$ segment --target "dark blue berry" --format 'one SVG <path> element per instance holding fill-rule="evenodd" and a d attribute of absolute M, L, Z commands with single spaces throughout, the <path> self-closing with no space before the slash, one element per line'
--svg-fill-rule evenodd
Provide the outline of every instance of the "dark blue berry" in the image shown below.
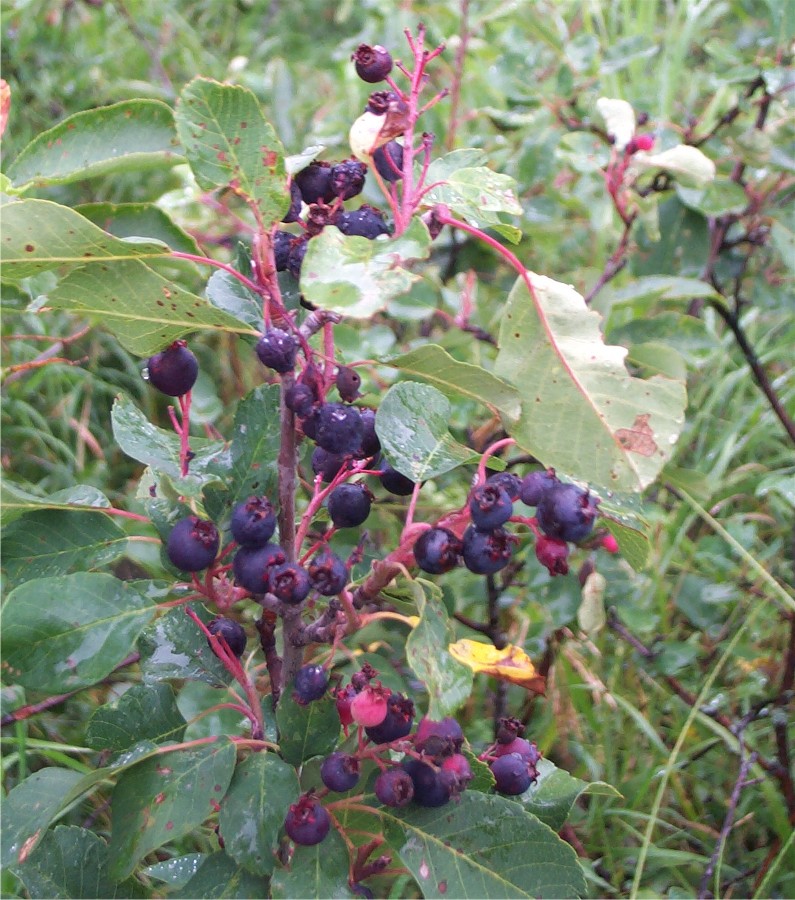
<path fill-rule="evenodd" d="M 294 176 L 294 180 L 300 191 L 304 204 L 316 204 L 319 200 L 329 204 L 334 198 L 334 193 L 331 182 L 332 168 L 329 163 L 315 161 Z"/>
<path fill-rule="evenodd" d="M 371 498 L 369 493 L 363 485 L 357 484 L 342 484 L 335 488 L 328 497 L 328 513 L 335 526 L 342 528 L 356 527 L 362 524 L 369 515 L 371 507 Z"/>
<path fill-rule="evenodd" d="M 365 728 L 367 736 L 376 744 L 383 744 L 392 742 L 408 735 L 412 727 L 414 716 L 414 702 L 400 693 L 391 692 L 387 700 L 387 713 L 385 719 L 378 725 Z"/>
<path fill-rule="evenodd" d="M 277 544 L 268 543 L 261 547 L 240 547 L 233 558 L 233 572 L 237 584 L 254 594 L 263 594 L 269 590 L 269 574 L 272 568 L 285 563 L 285 554 Z"/>
<path fill-rule="evenodd" d="M 394 808 L 400 808 L 409 804 L 414 797 L 414 783 L 410 774 L 404 769 L 400 767 L 393 767 L 382 772 L 377 778 L 374 785 L 374 791 L 378 800 L 386 806 Z"/>
<path fill-rule="evenodd" d="M 458 752 L 463 744 L 464 736 L 460 725 L 454 718 L 450 717 L 437 721 L 425 717 L 420 721 L 414 736 L 414 745 L 417 750 L 429 756 L 446 756 Z"/>
<path fill-rule="evenodd" d="M 471 525 L 464 533 L 463 540 L 462 556 L 466 567 L 471 571 L 477 574 L 492 574 L 504 568 L 512 558 L 513 542 L 511 535 L 501 527 L 490 531 L 481 531 Z"/>
<path fill-rule="evenodd" d="M 285 223 L 292 223 L 298 221 L 301 212 L 302 198 L 300 189 L 293 179 L 290 186 L 290 195 L 291 201 L 289 210 L 281 221 Z"/>
<path fill-rule="evenodd" d="M 510 741 L 506 743 L 496 743 L 493 752 L 494 756 L 499 758 L 511 754 L 517 754 L 526 760 L 531 767 L 531 775 L 535 774 L 534 770 L 536 765 L 541 758 L 541 755 L 538 750 L 536 744 L 521 737 L 516 736 Z"/>
<path fill-rule="evenodd" d="M 293 241 L 296 240 L 296 236 L 287 231 L 279 230 L 274 233 L 273 242 L 274 264 L 277 271 L 286 271 L 288 268 L 290 251 Z"/>
<path fill-rule="evenodd" d="M 423 532 L 414 544 L 413 551 L 417 564 L 422 570 L 431 574 L 442 574 L 451 570 L 458 564 L 462 548 L 462 543 L 452 532 L 445 528 L 437 527 Z"/>
<path fill-rule="evenodd" d="M 196 381 L 198 374 L 198 362 L 193 353 L 188 349 L 185 341 L 175 341 L 167 348 L 149 358 L 146 367 L 148 380 L 151 385 L 165 395 L 175 397 L 183 395 L 190 391 Z"/>
<path fill-rule="evenodd" d="M 394 139 L 385 145 L 376 149 L 371 155 L 376 169 L 383 180 L 389 183 L 393 183 L 402 179 L 403 159 L 403 146 Z"/>
<path fill-rule="evenodd" d="M 389 492 L 398 496 L 408 496 L 412 494 L 416 483 L 386 462 L 382 467 L 379 477 L 382 486 Z"/>
<path fill-rule="evenodd" d="M 330 483 L 339 472 L 342 467 L 345 463 L 346 458 L 342 455 L 329 453 L 321 447 L 316 447 L 312 454 L 311 461 L 311 466 L 315 475 L 321 475 L 323 482 Z"/>
<path fill-rule="evenodd" d="M 444 805 L 450 800 L 452 795 L 453 779 L 445 776 L 443 772 L 429 763 L 412 758 L 403 762 L 403 768 L 410 776 L 413 782 L 414 790 L 414 801 L 419 805 L 425 807 L 439 807 Z"/>
<path fill-rule="evenodd" d="M 310 846 L 320 843 L 328 834 L 331 823 L 329 812 L 312 795 L 303 795 L 296 804 L 291 805 L 286 816 L 284 824 L 286 835 L 297 844 L 305 846 Z"/>
<path fill-rule="evenodd" d="M 367 171 L 367 165 L 355 159 L 348 159 L 334 165 L 331 170 L 331 187 L 335 195 L 343 200 L 348 200 L 361 193 L 364 185 Z"/>
<path fill-rule="evenodd" d="M 490 475 L 487 480 L 487 484 L 495 484 L 501 487 L 505 490 L 512 502 L 519 499 L 522 480 L 516 475 L 507 471 L 503 471 Z"/>
<path fill-rule="evenodd" d="M 282 374 L 291 371 L 294 367 L 299 343 L 293 335 L 281 329 L 273 327 L 267 330 L 259 340 L 255 349 L 258 357 L 263 364 Z"/>
<path fill-rule="evenodd" d="M 360 448 L 356 455 L 358 458 L 367 459 L 375 456 L 381 450 L 381 444 L 375 429 L 375 422 L 376 414 L 374 410 L 367 408 L 360 408 L 360 414 L 363 428 Z"/>
<path fill-rule="evenodd" d="M 177 522 L 171 531 L 167 540 L 166 551 L 168 558 L 175 567 L 183 571 L 192 572 L 203 570 L 213 562 L 219 550 L 220 538 L 218 530 L 213 522 L 192 515 Z"/>
<path fill-rule="evenodd" d="M 500 793 L 513 796 L 521 794 L 528 789 L 534 778 L 531 772 L 529 761 L 518 753 L 509 753 L 495 759 L 491 764 L 491 771 L 495 778 L 495 788 Z"/>
<path fill-rule="evenodd" d="M 359 45 L 352 56 L 357 74 L 362 80 L 368 83 L 376 83 L 384 80 L 392 70 L 393 62 L 391 55 L 385 48 L 380 45 L 372 46 L 364 43 Z"/>
<path fill-rule="evenodd" d="M 304 704 L 317 700 L 324 696 L 328 687 L 328 677 L 325 669 L 319 665 L 305 665 L 298 670 L 294 683 L 294 695 L 297 702 Z"/>
<path fill-rule="evenodd" d="M 239 623 L 231 619 L 219 616 L 211 621 L 207 626 L 210 633 L 220 638 L 224 638 L 234 656 L 239 658 L 245 650 L 247 639 L 245 631 Z"/>
<path fill-rule="evenodd" d="M 554 473 L 554 470 L 538 470 L 528 474 L 522 479 L 520 491 L 520 498 L 522 502 L 528 506 L 533 507 L 537 506 L 546 492 L 559 482 Z"/>
<path fill-rule="evenodd" d="M 308 245 L 308 238 L 301 236 L 292 241 L 290 245 L 287 265 L 287 269 L 296 280 L 299 280 L 304 257 L 305 257 Z"/>
<path fill-rule="evenodd" d="M 320 773 L 321 779 L 326 787 L 335 792 L 346 792 L 355 787 L 360 778 L 360 764 L 357 758 L 349 754 L 338 751 L 327 756 L 321 765 Z"/>
<path fill-rule="evenodd" d="M 361 378 L 355 369 L 345 366 L 340 366 L 337 371 L 335 382 L 338 391 L 342 400 L 347 403 L 351 403 L 359 397 L 359 388 L 361 384 Z"/>
<path fill-rule="evenodd" d="M 301 417 L 307 417 L 312 411 L 315 400 L 314 392 L 310 386 L 296 381 L 285 393 L 284 398 L 285 404 L 292 412 Z"/>
<path fill-rule="evenodd" d="M 235 541 L 242 546 L 257 547 L 264 546 L 273 535 L 276 525 L 276 516 L 271 503 L 266 497 L 259 497 L 253 496 L 235 506 L 232 512 L 230 524 L 231 533 Z"/>
<path fill-rule="evenodd" d="M 536 516 L 539 526 L 547 536 L 565 541 L 576 542 L 583 540 L 592 531 L 597 512 L 598 499 L 576 485 L 558 482 L 545 492 L 536 509 Z"/>
<path fill-rule="evenodd" d="M 488 482 L 473 489 L 470 495 L 469 509 L 473 524 L 480 530 L 491 530 L 505 523 L 510 519 L 513 509 L 513 504 L 507 492 L 497 484 Z"/>
<path fill-rule="evenodd" d="M 344 561 L 330 551 L 326 550 L 317 554 L 309 563 L 307 569 L 311 587 L 323 596 L 335 596 L 343 590 L 348 580 L 348 571 Z"/>
<path fill-rule="evenodd" d="M 315 440 L 318 445 L 331 453 L 342 454 L 354 454 L 360 449 L 363 429 L 361 417 L 358 408 L 338 403 L 325 403 L 320 408 L 318 413 Z"/>
<path fill-rule="evenodd" d="M 268 576 L 269 592 L 285 603 L 292 605 L 300 604 L 308 595 L 310 588 L 309 575 L 299 564 L 287 562 L 271 569 Z"/>
<path fill-rule="evenodd" d="M 383 234 L 389 234 L 389 229 L 380 211 L 368 205 L 363 205 L 360 209 L 341 212 L 334 221 L 335 226 L 344 234 L 350 236 L 359 236 L 372 240 Z"/>

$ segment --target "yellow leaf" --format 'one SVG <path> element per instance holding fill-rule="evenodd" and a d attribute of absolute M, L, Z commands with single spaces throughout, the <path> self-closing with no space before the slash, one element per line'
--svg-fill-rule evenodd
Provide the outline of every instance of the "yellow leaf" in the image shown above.
<path fill-rule="evenodd" d="M 544 676 L 538 675 L 531 660 L 521 648 L 509 645 L 499 650 L 491 645 L 468 639 L 462 639 L 448 647 L 449 652 L 456 660 L 469 667 L 475 672 L 484 673 L 524 687 L 537 693 L 544 693 L 545 681 Z"/>

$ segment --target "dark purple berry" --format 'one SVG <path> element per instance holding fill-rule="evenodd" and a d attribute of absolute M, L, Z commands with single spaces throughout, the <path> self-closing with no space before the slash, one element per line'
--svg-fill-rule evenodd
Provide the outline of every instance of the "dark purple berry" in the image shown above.
<path fill-rule="evenodd" d="M 325 669 L 319 665 L 305 665 L 297 671 L 294 683 L 294 694 L 296 701 L 301 704 L 307 704 L 324 696 L 328 687 L 328 676 Z"/>
<path fill-rule="evenodd" d="M 462 542 L 448 529 L 437 527 L 423 532 L 414 544 L 413 553 L 418 566 L 424 571 L 431 574 L 442 574 L 451 570 L 458 564 L 462 550 Z"/>
<path fill-rule="evenodd" d="M 295 382 L 285 393 L 284 399 L 286 407 L 301 417 L 305 417 L 311 413 L 315 399 L 314 392 L 311 387 L 300 382 Z"/>
<path fill-rule="evenodd" d="M 492 574 L 504 568 L 511 559 L 513 548 L 513 540 L 511 535 L 501 527 L 490 531 L 481 531 L 471 526 L 464 532 L 462 554 L 465 566 L 471 571 L 477 574 Z"/>
<path fill-rule="evenodd" d="M 333 166 L 331 170 L 331 187 L 335 195 L 344 201 L 360 194 L 364 186 L 367 170 L 367 165 L 355 159 L 347 159 Z"/>
<path fill-rule="evenodd" d="M 420 721 L 414 736 L 414 745 L 417 750 L 429 756 L 446 756 L 458 752 L 463 744 L 464 736 L 460 724 L 453 718 L 449 716 L 437 722 L 425 717 Z"/>
<path fill-rule="evenodd" d="M 277 230 L 273 237 L 273 242 L 274 264 L 277 271 L 286 271 L 288 268 L 290 251 L 293 241 L 297 239 L 296 236 L 287 231 Z"/>
<path fill-rule="evenodd" d="M 219 550 L 220 536 L 217 528 L 213 522 L 191 515 L 175 523 L 168 537 L 166 547 L 167 556 L 173 565 L 182 571 L 193 572 L 205 569 L 213 562 Z"/>
<path fill-rule="evenodd" d="M 335 226 L 344 234 L 350 236 L 359 236 L 372 240 L 380 235 L 389 234 L 389 229 L 380 211 L 368 205 L 363 205 L 360 209 L 341 212 L 334 221 Z"/>
<path fill-rule="evenodd" d="M 284 824 L 286 835 L 297 844 L 305 846 L 310 846 L 320 843 L 327 835 L 330 828 L 331 820 L 328 811 L 312 795 L 303 795 L 296 804 L 291 805 L 286 816 Z"/>
<path fill-rule="evenodd" d="M 492 752 L 496 758 L 512 754 L 517 754 L 526 760 L 533 770 L 530 774 L 535 775 L 534 771 L 537 763 L 541 759 L 541 755 L 538 750 L 536 744 L 518 736 L 506 743 L 497 743 Z"/>
<path fill-rule="evenodd" d="M 348 570 L 343 560 L 328 550 L 318 553 L 309 563 L 307 569 L 311 587 L 323 596 L 335 596 L 343 590 L 348 580 Z"/>
<path fill-rule="evenodd" d="M 269 589 L 269 574 L 273 567 L 283 564 L 285 560 L 284 551 L 276 544 L 268 543 L 261 547 L 240 547 L 233 558 L 233 573 L 237 584 L 254 594 L 265 594 Z"/>
<path fill-rule="evenodd" d="M 488 482 L 473 489 L 470 495 L 469 509 L 473 524 L 477 528 L 484 531 L 496 528 L 508 521 L 512 515 L 513 505 L 507 492 L 497 484 Z"/>
<path fill-rule="evenodd" d="M 442 772 L 454 778 L 453 793 L 458 794 L 464 790 L 472 779 L 473 775 L 468 761 L 466 757 L 459 753 L 456 753 L 443 759 L 441 763 Z"/>
<path fill-rule="evenodd" d="M 321 475 L 323 482 L 330 483 L 339 472 L 345 463 L 345 457 L 338 454 L 332 454 L 320 447 L 316 447 L 312 454 L 311 461 L 311 466 L 315 475 Z"/>
<path fill-rule="evenodd" d="M 320 408 L 318 414 L 315 440 L 317 444 L 330 453 L 343 454 L 354 454 L 360 449 L 363 429 L 360 412 L 356 407 L 344 405 L 339 403 L 324 403 Z"/>
<path fill-rule="evenodd" d="M 361 408 L 360 413 L 363 429 L 360 450 L 355 454 L 357 458 L 366 459 L 374 457 L 381 450 L 381 444 L 375 429 L 375 420 L 376 414 L 374 410 L 367 408 Z"/>
<path fill-rule="evenodd" d="M 510 753 L 499 757 L 491 763 L 491 771 L 495 778 L 495 787 L 498 792 L 507 795 L 513 796 L 521 794 L 528 789 L 534 779 L 529 761 L 518 753 Z"/>
<path fill-rule="evenodd" d="M 536 508 L 536 516 L 539 526 L 547 536 L 570 542 L 582 541 L 592 531 L 597 512 L 598 499 L 574 484 L 557 483 L 544 493 Z"/>
<path fill-rule="evenodd" d="M 408 496 L 412 494 L 416 483 L 387 463 L 382 466 L 379 478 L 382 485 L 388 492 L 398 496 Z"/>
<path fill-rule="evenodd" d="M 357 758 L 349 754 L 338 751 L 326 757 L 321 766 L 320 773 L 324 785 L 331 790 L 337 792 L 346 792 L 355 787 L 360 777 L 360 764 Z"/>
<path fill-rule="evenodd" d="M 302 197 L 300 189 L 294 179 L 290 185 L 290 197 L 291 201 L 289 210 L 281 221 L 285 223 L 292 223 L 298 221 L 300 215 L 302 202 Z"/>
<path fill-rule="evenodd" d="M 506 471 L 493 474 L 487 478 L 487 483 L 497 485 L 505 490 L 512 502 L 519 500 L 522 480 L 516 475 Z"/>
<path fill-rule="evenodd" d="M 273 535 L 276 525 L 276 516 L 271 503 L 266 497 L 259 497 L 253 496 L 235 506 L 232 512 L 230 526 L 231 532 L 235 541 L 242 546 L 257 547 L 263 547 Z"/>
<path fill-rule="evenodd" d="M 357 75 L 364 81 L 368 83 L 377 83 L 385 79 L 392 69 L 393 61 L 390 53 L 380 45 L 371 46 L 363 43 L 359 45 L 351 58 L 354 62 Z"/>
<path fill-rule="evenodd" d="M 329 163 L 315 161 L 294 176 L 294 180 L 300 191 L 303 200 L 307 205 L 320 202 L 330 203 L 335 197 L 331 182 L 332 168 Z"/>
<path fill-rule="evenodd" d="M 528 506 L 533 507 L 537 506 L 546 492 L 559 482 L 554 473 L 553 469 L 547 470 L 538 470 L 530 473 L 522 479 L 520 491 L 520 498 L 522 502 Z"/>
<path fill-rule="evenodd" d="M 439 807 L 445 805 L 452 797 L 453 778 L 445 777 L 441 771 L 429 763 L 413 758 L 403 761 L 403 768 L 411 777 L 414 788 L 414 801 L 419 805 L 425 807 Z"/>
<path fill-rule="evenodd" d="M 245 631 L 239 623 L 231 619 L 219 616 L 211 621 L 207 626 L 210 633 L 219 638 L 225 639 L 230 650 L 235 656 L 239 658 L 245 650 L 247 639 Z"/>
<path fill-rule="evenodd" d="M 287 269 L 296 280 L 299 280 L 303 261 L 306 254 L 308 243 L 308 238 L 302 236 L 292 241 L 290 245 L 287 265 Z"/>
<path fill-rule="evenodd" d="M 340 528 L 357 527 L 363 523 L 369 515 L 371 507 L 371 498 L 369 493 L 363 485 L 357 484 L 342 484 L 335 488 L 328 497 L 328 509 L 329 515 L 334 525 Z"/>
<path fill-rule="evenodd" d="M 535 553 L 539 562 L 546 567 L 551 576 L 568 574 L 569 569 L 568 562 L 569 546 L 566 542 L 555 538 L 551 538 L 542 534 L 537 537 L 535 545 Z"/>
<path fill-rule="evenodd" d="M 164 350 L 154 355 L 148 359 L 145 373 L 150 384 L 165 395 L 175 397 L 184 395 L 193 387 L 198 376 L 198 362 L 193 353 L 188 349 L 185 341 L 179 340 L 174 342 Z"/>
<path fill-rule="evenodd" d="M 394 767 L 381 772 L 374 783 L 374 791 L 378 800 L 387 807 L 400 808 L 409 804 L 414 797 L 414 782 L 409 773 L 400 767 Z"/>
<path fill-rule="evenodd" d="M 310 588 L 309 575 L 299 564 L 287 562 L 271 569 L 268 576 L 269 592 L 285 603 L 292 605 L 300 604 L 308 595 Z"/>
<path fill-rule="evenodd" d="M 292 334 L 275 327 L 267 330 L 259 340 L 255 349 L 258 357 L 263 364 L 282 374 L 289 372 L 294 368 L 298 347 L 298 342 Z"/>
<path fill-rule="evenodd" d="M 402 179 L 403 161 L 403 146 L 396 139 L 376 149 L 371 155 L 376 169 L 383 180 L 389 183 L 393 183 Z"/>
<path fill-rule="evenodd" d="M 366 111 L 378 115 L 385 115 L 388 111 L 396 121 L 403 119 L 408 115 L 408 105 L 396 92 L 389 90 L 381 90 L 374 92 L 369 96 Z"/>
<path fill-rule="evenodd" d="M 340 366 L 337 371 L 335 382 L 338 391 L 342 400 L 347 403 L 351 403 L 359 397 L 359 388 L 361 385 L 361 378 L 355 369 L 345 366 Z"/>
<path fill-rule="evenodd" d="M 387 715 L 380 724 L 365 728 L 367 736 L 376 744 L 383 744 L 392 742 L 408 735 L 412 727 L 414 716 L 414 706 L 413 701 L 401 694 L 392 692 L 387 699 Z"/>

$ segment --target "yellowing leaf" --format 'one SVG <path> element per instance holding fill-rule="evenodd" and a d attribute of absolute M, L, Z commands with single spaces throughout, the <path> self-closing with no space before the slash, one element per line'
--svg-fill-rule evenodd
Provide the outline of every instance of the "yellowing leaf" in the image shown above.
<path fill-rule="evenodd" d="M 524 687 L 537 693 L 544 693 L 545 678 L 537 673 L 531 660 L 521 648 L 511 645 L 498 649 L 491 645 L 468 639 L 462 639 L 448 647 L 450 654 L 458 661 L 468 666 L 475 672 L 487 674 Z"/>

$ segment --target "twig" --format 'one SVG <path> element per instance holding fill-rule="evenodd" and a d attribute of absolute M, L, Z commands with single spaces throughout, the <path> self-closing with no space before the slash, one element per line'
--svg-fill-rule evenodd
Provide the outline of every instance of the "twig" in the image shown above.
<path fill-rule="evenodd" d="M 454 150 L 459 122 L 459 111 L 464 64 L 471 34 L 469 28 L 469 12 L 470 4 L 469 0 L 460 0 L 460 17 L 459 40 L 454 62 L 454 71 L 450 93 L 450 112 L 446 143 L 446 147 L 449 151 Z"/>

